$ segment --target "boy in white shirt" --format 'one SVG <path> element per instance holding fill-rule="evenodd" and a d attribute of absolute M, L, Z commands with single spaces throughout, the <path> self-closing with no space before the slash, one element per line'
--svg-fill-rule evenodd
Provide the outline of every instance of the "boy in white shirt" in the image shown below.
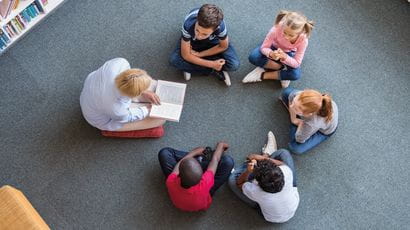
<path fill-rule="evenodd" d="M 293 160 L 289 152 L 284 149 L 277 150 L 275 137 L 271 131 L 268 135 L 268 142 L 263 149 L 262 154 L 251 154 L 247 157 L 248 161 L 243 164 L 240 168 L 235 170 L 231 175 L 229 179 L 229 185 L 232 190 L 239 198 L 252 207 L 260 209 L 266 221 L 277 223 L 284 223 L 293 217 L 297 209 L 299 202 L 299 197 L 298 190 L 296 186 L 296 178 Z"/>

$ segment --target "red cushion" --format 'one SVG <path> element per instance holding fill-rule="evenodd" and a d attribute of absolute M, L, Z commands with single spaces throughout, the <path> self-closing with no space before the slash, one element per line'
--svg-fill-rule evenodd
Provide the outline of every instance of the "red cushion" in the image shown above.
<path fill-rule="evenodd" d="M 164 135 L 164 131 L 163 126 L 159 126 L 154 128 L 142 130 L 126 131 L 108 131 L 102 130 L 101 132 L 103 136 L 109 137 L 128 138 L 158 138 L 163 136 Z"/>

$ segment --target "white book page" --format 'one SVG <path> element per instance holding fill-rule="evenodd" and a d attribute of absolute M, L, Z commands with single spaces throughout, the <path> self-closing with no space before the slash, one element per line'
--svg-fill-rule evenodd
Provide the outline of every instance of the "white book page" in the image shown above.
<path fill-rule="evenodd" d="M 183 105 L 184 99 L 185 94 L 186 84 L 171 82 L 159 80 L 157 85 L 156 94 L 160 97 L 161 103 L 168 103 L 180 105 Z"/>
<path fill-rule="evenodd" d="M 154 117 L 161 118 L 172 121 L 177 121 L 178 123 L 181 114 L 182 112 L 182 105 L 178 105 L 162 102 L 161 101 L 161 105 L 153 105 L 151 109 L 150 116 L 150 117 Z"/>

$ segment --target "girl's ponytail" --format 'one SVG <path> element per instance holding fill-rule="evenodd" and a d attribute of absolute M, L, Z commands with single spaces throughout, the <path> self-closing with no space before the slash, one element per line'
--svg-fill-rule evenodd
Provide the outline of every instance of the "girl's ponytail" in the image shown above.
<path fill-rule="evenodd" d="M 278 14 L 275 21 L 275 25 L 279 24 L 280 22 L 284 17 L 290 13 L 290 12 L 285 10 L 281 10 Z"/>
<path fill-rule="evenodd" d="M 322 97 L 322 105 L 319 111 L 318 110 L 318 115 L 319 115 L 326 118 L 326 122 L 330 122 L 332 120 L 333 114 L 332 104 L 332 100 L 331 96 L 327 95 L 328 94 L 323 94 Z"/>
<path fill-rule="evenodd" d="M 314 22 L 312 21 L 306 20 L 306 22 L 304 26 L 304 32 L 308 38 L 309 36 L 310 38 L 311 31 L 313 30 L 314 26 Z"/>

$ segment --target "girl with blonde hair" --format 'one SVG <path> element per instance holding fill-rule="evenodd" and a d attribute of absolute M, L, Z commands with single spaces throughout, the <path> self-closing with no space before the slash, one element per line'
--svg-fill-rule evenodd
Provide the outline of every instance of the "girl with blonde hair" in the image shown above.
<path fill-rule="evenodd" d="M 289 86 L 290 81 L 298 80 L 300 77 L 300 68 L 304 55 L 306 49 L 308 45 L 308 39 L 313 28 L 314 23 L 306 18 L 303 14 L 297 12 L 281 10 L 277 16 L 274 25 L 267 35 L 261 46 L 254 49 L 249 56 L 249 60 L 252 64 L 258 66 L 241 81 L 244 83 L 258 82 L 264 80 L 280 80 L 283 88 L 285 88 Z"/>
<path fill-rule="evenodd" d="M 338 108 L 336 104 L 332 99 L 330 95 L 320 93 L 319 91 L 308 89 L 301 91 L 289 87 L 282 91 L 280 99 L 288 109 L 291 121 L 289 149 L 294 153 L 299 154 L 305 153 L 330 137 L 336 130 L 338 123 Z"/>
<path fill-rule="evenodd" d="M 83 115 L 89 124 L 101 130 L 116 131 L 126 131 L 146 129 L 157 127 L 165 123 L 163 119 L 157 119 L 148 117 L 149 112 L 151 107 L 149 103 L 158 104 L 160 103 L 159 97 L 153 92 L 156 86 L 156 81 L 149 76 L 146 71 L 139 69 L 131 69 L 129 62 L 123 58 L 115 58 L 107 62 L 97 70 L 88 75 L 85 81 L 83 89 L 80 98 L 80 103 Z M 133 103 L 133 101 L 144 102 L 150 102 L 143 104 Z"/>

